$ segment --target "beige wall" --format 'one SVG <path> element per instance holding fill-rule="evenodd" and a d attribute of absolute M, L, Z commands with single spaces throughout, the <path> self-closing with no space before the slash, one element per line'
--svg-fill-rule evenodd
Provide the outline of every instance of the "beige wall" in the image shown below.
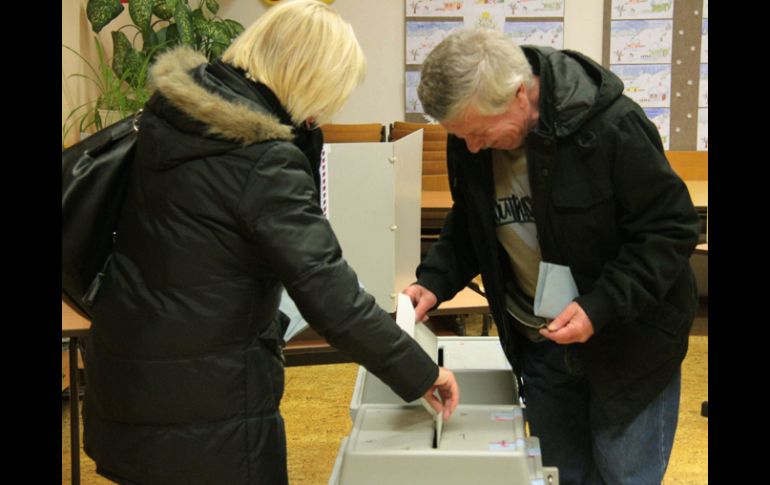
<path fill-rule="evenodd" d="M 336 115 L 333 121 L 338 123 L 379 122 L 384 124 L 404 119 L 404 0 L 336 0 L 331 6 L 352 24 L 368 60 L 367 76 L 363 84 L 354 92 L 344 109 Z M 565 0 L 565 48 L 581 51 L 600 63 L 601 57 L 603 0 Z M 95 57 L 92 38 L 84 12 L 85 0 L 62 0 L 62 43 L 73 47 L 80 46 L 80 51 Z M 95 97 L 94 90 L 88 92 L 71 81 L 65 85 L 66 74 L 85 71 L 74 59 L 74 55 L 62 48 L 62 120 L 71 108 L 83 100 Z M 261 0 L 220 0 L 220 17 L 236 19 L 246 26 L 251 23 L 268 8 Z M 103 36 L 103 41 L 109 42 L 109 36 Z M 119 19 L 114 21 L 115 25 L 122 25 Z M 110 30 L 111 25 L 104 30 Z"/>

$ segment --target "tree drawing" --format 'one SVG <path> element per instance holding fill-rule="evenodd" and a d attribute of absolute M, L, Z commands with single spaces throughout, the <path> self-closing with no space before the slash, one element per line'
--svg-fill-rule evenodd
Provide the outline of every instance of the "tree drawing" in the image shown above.
<path fill-rule="evenodd" d="M 417 60 L 417 55 L 419 54 L 420 48 L 418 47 L 416 47 L 409 50 L 409 54 L 412 56 L 412 60 L 415 61 Z"/>
<path fill-rule="evenodd" d="M 420 6 L 421 6 L 422 0 L 411 0 L 409 3 L 409 7 L 412 8 L 412 13 L 417 15 L 417 11 Z"/>

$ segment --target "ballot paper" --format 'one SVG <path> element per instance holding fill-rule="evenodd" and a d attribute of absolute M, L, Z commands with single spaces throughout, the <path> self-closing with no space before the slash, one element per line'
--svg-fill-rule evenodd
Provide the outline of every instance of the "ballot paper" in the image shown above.
<path fill-rule="evenodd" d="M 579 295 L 578 290 L 569 267 L 552 263 L 542 262 L 540 262 L 538 279 L 533 309 L 536 316 L 552 319 L 559 315 L 568 304 Z"/>
<path fill-rule="evenodd" d="M 415 323 L 416 314 L 410 298 L 407 294 L 399 293 L 397 304 L 396 322 L 404 331 L 416 340 L 421 347 L 431 358 L 434 362 L 438 362 L 438 341 L 436 336 L 424 323 Z M 443 419 L 441 413 L 437 413 L 427 400 L 424 397 L 420 399 L 422 405 L 430 415 L 434 417 L 435 441 L 436 448 L 439 445 L 443 427 Z"/>

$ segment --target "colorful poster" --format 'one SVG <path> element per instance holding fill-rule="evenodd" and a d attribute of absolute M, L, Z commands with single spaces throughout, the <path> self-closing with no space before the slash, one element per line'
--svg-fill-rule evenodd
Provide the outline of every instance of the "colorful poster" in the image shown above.
<path fill-rule="evenodd" d="M 448 35 L 454 30 L 462 27 L 464 22 L 458 21 L 406 21 L 406 64 L 421 64 L 429 52 Z"/>
<path fill-rule="evenodd" d="M 671 63 L 672 31 L 672 20 L 633 20 L 631 21 L 612 21 L 611 26 L 610 55 L 611 63 L 624 64 L 639 64 L 643 63 L 650 64 Z"/>
<path fill-rule="evenodd" d="M 505 4 L 507 8 L 507 15 L 514 17 L 563 17 L 564 13 L 564 0 L 506 0 Z"/>
<path fill-rule="evenodd" d="M 644 65 L 611 65 L 611 70 L 620 77 L 625 86 L 624 93 L 643 107 L 670 107 L 671 87 L 671 64 L 657 65 Z"/>
<path fill-rule="evenodd" d="M 422 113 L 423 109 L 417 93 L 417 89 L 420 81 L 420 71 L 406 71 L 406 113 Z"/>
<path fill-rule="evenodd" d="M 673 0 L 612 0 L 612 10 L 611 19 L 632 19 L 655 18 L 673 18 Z"/>
<path fill-rule="evenodd" d="M 505 14 L 504 5 L 500 4 L 491 4 L 489 5 L 466 5 L 464 12 L 464 27 L 469 28 L 474 28 L 478 27 L 491 29 L 503 33 L 505 24 Z"/>
<path fill-rule="evenodd" d="M 437 16 L 462 16 L 464 0 L 455 0 L 451 1 L 445 0 L 406 0 L 406 17 Z"/>
<path fill-rule="evenodd" d="M 700 71 L 699 92 L 698 105 L 700 107 L 708 107 L 708 64 L 700 64 Z"/>
<path fill-rule="evenodd" d="M 514 17 L 564 17 L 564 0 L 405 0 L 406 17 L 460 17 L 465 15 L 466 11 L 475 6 L 486 6 L 498 5 L 502 6 L 507 16 Z"/>
<path fill-rule="evenodd" d="M 517 44 L 521 45 L 525 44 L 552 47 L 556 49 L 563 49 L 563 32 L 564 34 L 563 22 L 555 22 L 551 21 L 541 22 L 532 22 L 510 21 L 505 23 L 505 33 L 514 40 Z"/>
<path fill-rule="evenodd" d="M 670 108 L 646 108 L 644 111 L 649 119 L 654 123 L 661 137 L 665 150 L 669 150 L 670 126 Z"/>
<path fill-rule="evenodd" d="M 696 149 L 699 151 L 708 151 L 708 108 L 698 108 L 697 146 Z"/>

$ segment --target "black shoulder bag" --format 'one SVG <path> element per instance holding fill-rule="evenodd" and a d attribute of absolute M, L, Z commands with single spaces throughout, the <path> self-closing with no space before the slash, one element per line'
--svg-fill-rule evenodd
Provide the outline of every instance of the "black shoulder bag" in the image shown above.
<path fill-rule="evenodd" d="M 120 211 L 125 197 L 137 140 L 140 111 L 93 134 L 62 152 L 62 292 L 64 298 L 87 317 L 91 318 L 90 308 L 112 253 Z"/>

